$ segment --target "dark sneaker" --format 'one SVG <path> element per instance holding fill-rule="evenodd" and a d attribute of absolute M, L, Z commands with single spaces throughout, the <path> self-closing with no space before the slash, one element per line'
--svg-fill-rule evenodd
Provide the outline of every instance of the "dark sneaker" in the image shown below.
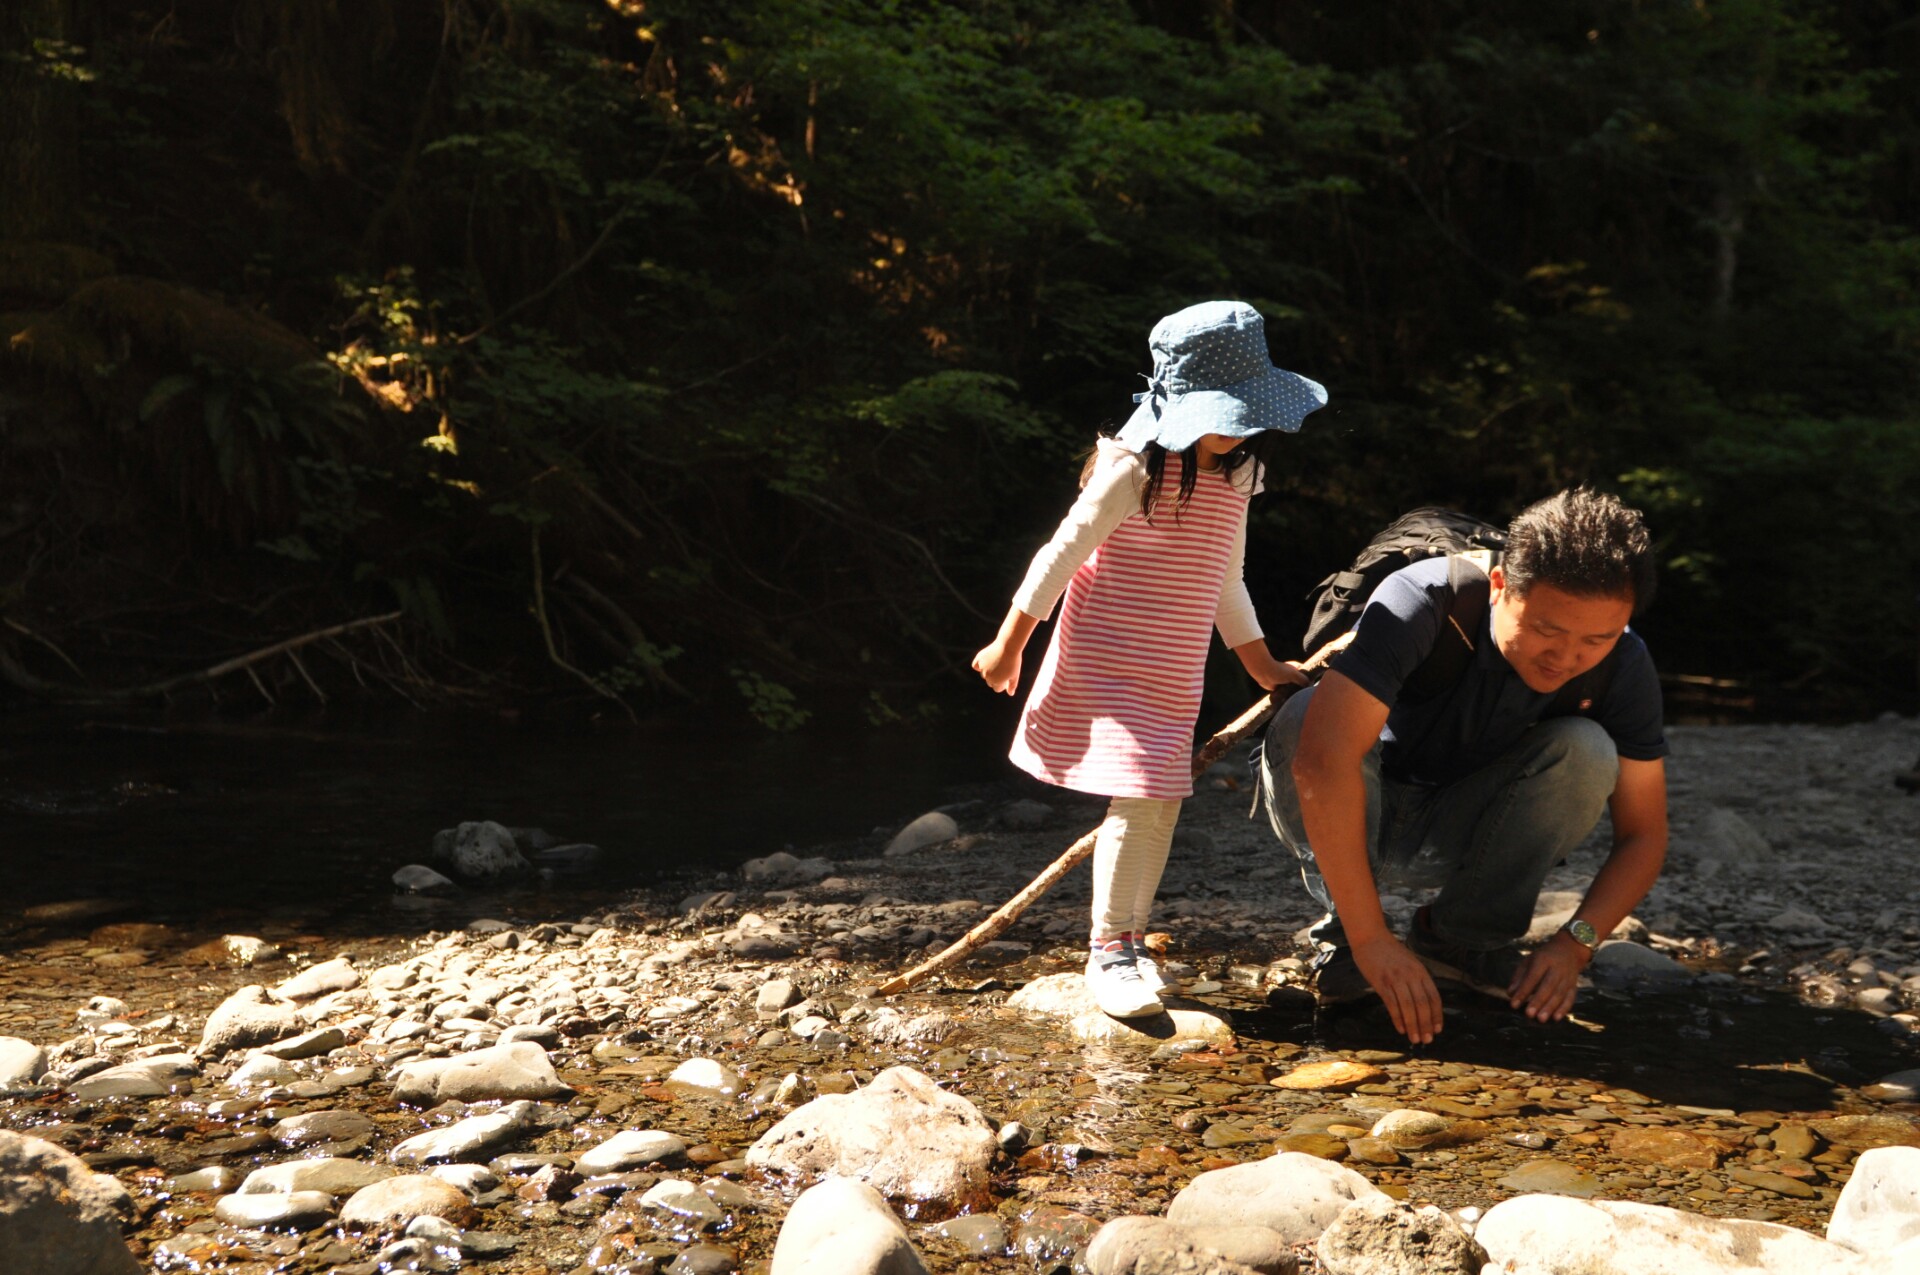
<path fill-rule="evenodd" d="M 1344 946 L 1331 946 L 1321 950 L 1311 963 L 1314 993 L 1317 1004 L 1324 1007 L 1356 1001 L 1374 994 L 1371 986 L 1360 970 L 1350 950 Z"/>
<path fill-rule="evenodd" d="M 1435 979 L 1457 982 L 1483 994 L 1505 1000 L 1523 957 L 1517 948 L 1508 946 L 1487 950 L 1466 948 L 1446 942 L 1430 929 L 1426 908 L 1422 908 L 1416 914 L 1406 940 L 1407 946 L 1422 962 Z"/>

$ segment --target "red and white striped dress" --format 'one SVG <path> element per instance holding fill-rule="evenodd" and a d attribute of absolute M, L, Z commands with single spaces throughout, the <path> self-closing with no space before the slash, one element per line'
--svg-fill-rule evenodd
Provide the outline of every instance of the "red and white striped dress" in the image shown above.
<path fill-rule="evenodd" d="M 1160 497 L 1151 522 L 1138 511 L 1137 480 L 1145 469 L 1137 456 L 1103 443 L 1101 465 L 1124 465 L 1128 481 L 1097 479 L 1038 559 L 1015 603 L 1041 618 L 1052 608 L 1045 581 L 1077 557 L 1052 641 L 1027 701 L 1009 756 L 1018 767 L 1051 784 L 1098 795 L 1179 799 L 1192 794 L 1191 760 L 1208 646 L 1217 625 L 1231 647 L 1261 636 L 1240 574 L 1248 498 L 1257 488 L 1248 467 L 1232 478 L 1219 471 L 1201 473 L 1188 503 L 1174 514 L 1182 461 L 1178 454 L 1167 455 Z M 1131 511 L 1113 521 L 1121 501 L 1131 501 Z"/>

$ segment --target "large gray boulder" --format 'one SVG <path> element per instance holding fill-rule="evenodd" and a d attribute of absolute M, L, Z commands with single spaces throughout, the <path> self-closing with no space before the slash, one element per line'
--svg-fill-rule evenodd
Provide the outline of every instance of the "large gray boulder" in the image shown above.
<path fill-rule="evenodd" d="M 936 1202 L 952 1209 L 984 1199 L 997 1142 L 992 1127 L 971 1102 L 943 1090 L 914 1068 L 899 1065 L 883 1071 L 867 1086 L 852 1093 L 821 1096 L 790 1113 L 750 1147 L 745 1157 L 751 1166 L 805 1180 L 834 1175 L 862 1180 L 891 1199 Z"/>
<path fill-rule="evenodd" d="M 140 1275 L 140 1268 L 122 1240 L 122 1230 L 134 1211 L 128 1191 L 112 1176 L 94 1172 L 75 1156 L 44 1140 L 0 1130 L 0 1248 L 6 1270 L 45 1275 Z"/>
<path fill-rule="evenodd" d="M 236 1050 L 269 1044 L 304 1032 L 306 1027 L 293 1004 L 275 998 L 264 986 L 255 984 L 238 989 L 210 1014 L 204 1028 L 199 1050 L 202 1055 L 216 1057 Z"/>
<path fill-rule="evenodd" d="M 829 1178 L 803 1192 L 793 1204 L 780 1228 L 771 1261 L 770 1275 L 927 1275 L 927 1269 L 911 1244 L 905 1228 L 878 1191 L 864 1183 L 844 1178 Z"/>
<path fill-rule="evenodd" d="M 1280 1233 L 1290 1243 L 1313 1244 L 1353 1200 L 1383 1195 L 1361 1174 L 1337 1164 L 1298 1152 L 1281 1152 L 1265 1159 L 1201 1173 L 1176 1196 L 1166 1213 L 1169 1221 L 1194 1229 L 1218 1226 L 1266 1226 Z"/>
<path fill-rule="evenodd" d="M 1588 1201 L 1553 1195 L 1522 1195 L 1499 1203 L 1479 1220 L 1474 1236 L 1492 1260 L 1531 1275 L 1811 1275 L 1891 1275 L 1876 1260 L 1798 1229 L 1768 1222 L 1715 1218 L 1657 1206 L 1617 1201 Z"/>
<path fill-rule="evenodd" d="M 446 1101 L 475 1102 L 493 1100 L 542 1100 L 570 1096 L 573 1090 L 558 1078 L 544 1049 L 532 1041 L 519 1040 L 449 1057 L 401 1064 L 394 1072 L 394 1098 L 399 1104 L 430 1107 Z"/>
<path fill-rule="evenodd" d="M 512 830 L 492 821 L 461 822 L 456 828 L 440 832 L 433 840 L 433 856 L 434 862 L 446 864 L 456 877 L 467 880 L 489 880 L 530 872 L 531 866 L 520 850 Z"/>

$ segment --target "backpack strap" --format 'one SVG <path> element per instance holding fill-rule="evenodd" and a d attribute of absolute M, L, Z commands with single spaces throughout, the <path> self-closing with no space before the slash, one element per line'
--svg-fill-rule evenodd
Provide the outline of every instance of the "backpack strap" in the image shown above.
<path fill-rule="evenodd" d="M 1443 627 L 1430 654 L 1404 681 L 1400 698 L 1403 702 L 1416 703 L 1428 702 L 1447 692 L 1464 676 L 1472 658 L 1480 628 L 1490 604 L 1490 581 L 1481 552 L 1449 555 L 1448 576 L 1450 598 Z"/>
<path fill-rule="evenodd" d="M 1410 703 L 1427 703 L 1448 692 L 1465 674 L 1475 651 L 1475 644 L 1491 602 L 1487 555 L 1483 550 L 1450 555 L 1448 577 L 1450 595 L 1445 624 L 1430 655 L 1411 673 L 1402 687 L 1401 700 Z M 1541 719 L 1591 714 L 1604 701 L 1611 685 L 1619 651 L 1618 643 L 1600 663 L 1561 687 Z"/>

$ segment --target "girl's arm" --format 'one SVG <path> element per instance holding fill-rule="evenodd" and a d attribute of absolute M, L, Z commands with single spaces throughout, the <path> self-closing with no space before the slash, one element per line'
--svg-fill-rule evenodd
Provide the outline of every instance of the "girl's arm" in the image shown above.
<path fill-rule="evenodd" d="M 1306 678 L 1297 665 L 1276 660 L 1269 651 L 1244 582 L 1246 523 L 1243 515 L 1236 536 L 1216 613 L 1216 625 L 1224 641 L 1240 660 L 1248 673 L 1265 691 L 1282 684 L 1305 685 Z"/>
<path fill-rule="evenodd" d="M 1036 554 L 995 639 L 975 655 L 972 665 L 993 691 L 1014 694 L 1018 686 L 1021 654 L 1036 625 L 1049 616 L 1075 571 L 1127 516 L 1139 508 L 1139 486 L 1145 467 L 1139 456 L 1104 438 L 1099 445 L 1100 458 L 1088 483 L 1048 543 Z"/>
<path fill-rule="evenodd" d="M 1040 620 L 1014 605 L 1009 611 L 995 639 L 973 657 L 972 667 L 979 672 L 991 690 L 997 693 L 1014 694 L 1018 686 L 1023 648 Z"/>

